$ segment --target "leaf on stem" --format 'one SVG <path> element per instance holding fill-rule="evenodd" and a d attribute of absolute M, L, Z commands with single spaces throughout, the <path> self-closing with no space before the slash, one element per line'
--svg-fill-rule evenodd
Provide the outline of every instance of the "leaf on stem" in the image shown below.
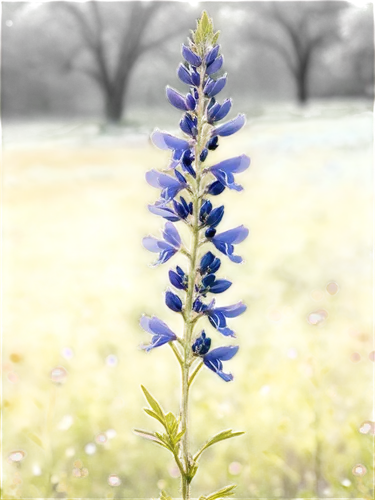
<path fill-rule="evenodd" d="M 221 498 L 232 496 L 236 487 L 236 485 L 229 485 L 225 487 L 205 497 L 206 496 L 202 496 L 198 499 L 200 500 L 215 500 Z"/>
<path fill-rule="evenodd" d="M 170 449 L 157 437 L 156 433 L 153 433 L 139 429 L 134 429 L 133 432 L 137 435 L 145 439 L 147 439 L 168 449 Z"/>
<path fill-rule="evenodd" d="M 160 500 L 172 500 L 172 498 L 168 495 L 167 494 L 164 490 L 162 490 L 160 496 Z"/>
<path fill-rule="evenodd" d="M 164 421 L 165 417 L 164 418 L 164 413 L 160 405 L 157 401 L 148 391 L 142 384 L 141 386 L 142 390 L 145 396 L 147 401 L 155 413 L 161 420 L 162 421 Z"/>
<path fill-rule="evenodd" d="M 196 461 L 199 457 L 206 449 L 214 444 L 224 440 L 244 434 L 244 432 L 242 431 L 237 431 L 233 432 L 230 428 L 229 430 L 222 431 L 214 436 L 204 444 L 200 450 L 196 453 L 194 457 L 194 461 Z"/>

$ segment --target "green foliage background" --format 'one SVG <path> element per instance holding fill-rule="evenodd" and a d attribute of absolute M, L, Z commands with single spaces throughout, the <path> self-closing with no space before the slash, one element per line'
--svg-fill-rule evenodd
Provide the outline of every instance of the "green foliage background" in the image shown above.
<path fill-rule="evenodd" d="M 209 163 L 245 152 L 252 158 L 251 168 L 239 178 L 245 192 L 223 194 L 226 210 L 222 230 L 244 223 L 251 228 L 251 236 L 237 248 L 247 261 L 240 267 L 224 260 L 221 275 L 233 279 L 234 285 L 218 302 L 225 305 L 243 299 L 249 307 L 247 313 L 231 323 L 237 333 L 240 352 L 228 366 L 236 378 L 228 385 L 207 370 L 202 370 L 193 386 L 191 402 L 191 445 L 197 449 L 209 436 L 227 428 L 246 431 L 245 435 L 216 445 L 205 452 L 195 480 L 193 495 L 199 497 L 232 482 L 238 483 L 237 497 L 310 497 L 371 498 L 372 437 L 359 431 L 362 422 L 372 420 L 372 233 L 371 112 L 362 104 L 336 103 L 329 106 L 316 104 L 300 111 L 275 107 L 255 118 L 248 113 L 248 126 L 232 138 L 222 140 L 221 148 L 210 156 Z M 148 233 L 157 234 L 162 224 L 146 210 L 158 193 L 144 182 L 145 170 L 166 166 L 167 156 L 151 147 L 144 133 L 127 133 L 122 136 L 92 135 L 89 127 L 79 126 L 73 131 L 58 127 L 53 141 L 7 142 L 4 153 L 5 175 L 4 228 L 3 441 L 4 498 L 79 497 L 155 497 L 159 489 L 166 489 L 170 496 L 179 496 L 175 467 L 166 451 L 132 434 L 133 427 L 154 430 L 154 422 L 141 411 L 145 403 L 140 387 L 143 383 L 168 411 L 178 411 L 179 375 L 178 365 L 167 346 L 146 354 L 136 347 L 149 339 L 137 323 L 142 313 L 159 315 L 174 330 L 182 328 L 182 320 L 164 306 L 163 297 L 169 265 L 150 270 L 151 255 L 141 248 L 141 237 Z M 117 434 L 88 455 L 85 446 L 110 428 Z M 62 365 L 68 372 L 65 383 L 56 386 L 50 379 L 51 369 Z M 314 326 L 307 321 L 310 312 L 326 310 L 327 318 Z M 18 449 L 27 453 L 20 464 L 9 462 L 8 455 Z M 89 474 L 85 478 L 72 476 L 78 459 Z M 363 477 L 353 476 L 352 467 L 361 462 L 368 470 Z M 202 321 L 217 347 L 225 340 Z M 108 475 L 117 474 L 122 481 L 119 487 L 108 486 Z M 333 280 L 340 287 L 332 296 L 325 287 Z M 108 355 L 116 355 L 117 365 L 110 366 Z M 66 346 L 75 354 L 67 360 Z"/>

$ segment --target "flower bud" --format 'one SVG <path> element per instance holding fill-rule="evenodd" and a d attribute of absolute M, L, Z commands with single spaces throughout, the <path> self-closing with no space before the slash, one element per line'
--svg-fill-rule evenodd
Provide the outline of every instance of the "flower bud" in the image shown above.
<path fill-rule="evenodd" d="M 164 294 L 164 300 L 165 304 L 171 311 L 176 312 L 181 312 L 182 310 L 182 301 L 179 296 L 175 293 L 169 288 L 168 289 Z"/>
<path fill-rule="evenodd" d="M 185 64 L 180 63 L 178 66 L 177 71 L 177 75 L 181 82 L 185 84 L 185 85 L 189 85 L 189 87 L 193 85 L 193 80 L 189 71 L 185 65 Z"/>
<path fill-rule="evenodd" d="M 209 227 L 205 232 L 205 237 L 209 239 L 213 238 L 214 237 L 216 233 L 216 229 L 215 229 L 211 227 Z"/>
<path fill-rule="evenodd" d="M 221 55 L 215 59 L 208 67 L 207 65 L 206 71 L 207 75 L 214 75 L 214 74 L 219 72 L 223 66 L 224 64 L 224 57 Z"/>
<path fill-rule="evenodd" d="M 202 61 L 200 57 L 196 54 L 188 47 L 184 45 L 182 45 L 182 55 L 187 62 L 193 66 L 198 67 L 201 65 Z"/>
<path fill-rule="evenodd" d="M 168 100 L 173 107 L 180 110 L 181 111 L 188 111 L 189 108 L 186 104 L 184 96 L 168 85 L 167 85 L 165 89 L 165 93 L 166 95 Z"/>

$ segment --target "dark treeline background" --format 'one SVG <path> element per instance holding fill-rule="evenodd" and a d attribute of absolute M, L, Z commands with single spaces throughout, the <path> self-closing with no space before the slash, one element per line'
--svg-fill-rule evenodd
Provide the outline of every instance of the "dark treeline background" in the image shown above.
<path fill-rule="evenodd" d="M 21 2 L 3 4 L 2 49 L 2 110 L 4 119 L 91 117 L 116 122 L 142 120 L 140 112 L 160 109 L 165 106 L 162 96 L 167 82 L 183 91 L 183 84 L 176 79 L 175 70 L 181 57 L 180 47 L 203 9 L 207 10 L 222 33 L 220 40 L 225 58 L 225 71 L 229 73 L 228 92 L 247 106 L 276 100 L 293 101 L 303 104 L 311 99 L 332 98 L 372 98 L 374 65 L 372 4 L 360 6 L 346 2 L 204 2 L 200 3 L 147 1 L 91 2 L 57 2 L 43 3 Z"/>

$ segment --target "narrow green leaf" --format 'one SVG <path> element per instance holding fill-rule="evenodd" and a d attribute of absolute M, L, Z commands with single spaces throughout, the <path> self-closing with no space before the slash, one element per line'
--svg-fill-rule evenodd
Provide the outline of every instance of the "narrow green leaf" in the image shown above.
<path fill-rule="evenodd" d="M 177 444 L 181 439 L 184 434 L 185 434 L 185 430 L 182 431 L 174 436 L 174 443 Z"/>
<path fill-rule="evenodd" d="M 160 496 L 160 500 L 171 500 L 173 499 L 169 496 L 167 494 L 164 490 L 162 490 Z"/>
<path fill-rule="evenodd" d="M 153 418 L 157 420 L 164 426 L 165 426 L 165 424 L 164 420 L 160 417 L 154 412 L 152 410 L 145 408 L 144 409 L 145 413 L 152 417 Z"/>
<path fill-rule="evenodd" d="M 244 432 L 242 431 L 237 431 L 233 432 L 232 430 L 224 430 L 226 431 L 222 431 L 214 436 L 204 444 L 200 450 L 196 453 L 194 457 L 193 457 L 195 462 L 203 452 L 204 451 L 209 447 L 221 441 L 244 434 Z"/>
<path fill-rule="evenodd" d="M 39 447 L 44 448 L 44 445 L 40 437 L 34 433 L 31 432 L 27 434 L 27 437 L 33 441 L 33 442 L 39 446 Z"/>
<path fill-rule="evenodd" d="M 160 405 L 157 401 L 142 384 L 141 386 L 142 390 L 145 396 L 147 401 L 156 414 L 158 414 L 164 421 L 164 413 Z"/>
<path fill-rule="evenodd" d="M 151 441 L 169 450 L 169 448 L 154 434 L 156 433 L 150 433 L 150 432 L 139 429 L 134 429 L 133 432 L 137 435 L 143 438 Z"/>
<path fill-rule="evenodd" d="M 221 498 L 232 496 L 236 487 L 236 485 L 229 485 L 211 494 L 206 497 L 206 500 L 215 500 Z"/>

